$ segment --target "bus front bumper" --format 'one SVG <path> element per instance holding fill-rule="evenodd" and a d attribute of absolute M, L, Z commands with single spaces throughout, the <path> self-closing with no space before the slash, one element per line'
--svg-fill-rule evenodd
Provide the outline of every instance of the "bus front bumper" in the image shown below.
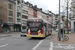
<path fill-rule="evenodd" d="M 35 35 L 31 35 L 27 34 L 27 37 L 45 37 L 45 34 Z"/>

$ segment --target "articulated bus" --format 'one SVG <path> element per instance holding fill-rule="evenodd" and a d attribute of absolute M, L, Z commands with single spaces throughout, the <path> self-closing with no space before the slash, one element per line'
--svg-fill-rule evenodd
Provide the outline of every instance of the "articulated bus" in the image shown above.
<path fill-rule="evenodd" d="M 51 23 L 50 23 L 47 21 L 43 19 L 37 18 L 31 18 L 27 20 L 27 28 L 28 26 L 27 33 L 27 37 L 39 37 L 43 38 L 46 37 L 46 36 L 51 34 L 52 32 L 52 27 Z"/>

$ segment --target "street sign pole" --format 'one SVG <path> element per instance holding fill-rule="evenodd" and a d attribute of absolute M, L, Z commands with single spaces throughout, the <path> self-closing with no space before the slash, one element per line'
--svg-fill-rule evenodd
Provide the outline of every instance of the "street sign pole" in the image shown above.
<path fill-rule="evenodd" d="M 61 41 L 61 37 L 60 34 L 61 36 L 60 27 L 60 0 L 59 1 L 59 28 L 58 37 L 59 41 Z"/>
<path fill-rule="evenodd" d="M 69 33 L 68 26 L 68 0 L 67 1 L 67 33 Z"/>

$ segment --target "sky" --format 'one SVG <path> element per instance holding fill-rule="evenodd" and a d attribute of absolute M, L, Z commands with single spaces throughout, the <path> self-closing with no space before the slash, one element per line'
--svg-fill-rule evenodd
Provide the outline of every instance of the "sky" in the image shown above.
<path fill-rule="evenodd" d="M 38 8 L 42 8 L 44 10 L 42 11 L 49 10 L 56 14 L 58 13 L 58 9 L 59 5 L 57 4 L 59 4 L 59 0 L 25 0 L 25 3 L 27 1 L 33 4 L 33 5 L 37 5 Z"/>

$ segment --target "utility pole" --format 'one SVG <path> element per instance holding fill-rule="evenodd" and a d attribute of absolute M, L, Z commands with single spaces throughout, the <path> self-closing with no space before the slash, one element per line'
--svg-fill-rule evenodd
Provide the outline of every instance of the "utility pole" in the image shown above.
<path fill-rule="evenodd" d="M 67 1 L 67 33 L 69 33 L 68 26 L 68 0 Z"/>
<path fill-rule="evenodd" d="M 60 34 L 61 36 L 60 27 L 60 0 L 59 1 L 59 28 L 58 37 L 59 41 L 61 41 L 61 37 Z"/>

